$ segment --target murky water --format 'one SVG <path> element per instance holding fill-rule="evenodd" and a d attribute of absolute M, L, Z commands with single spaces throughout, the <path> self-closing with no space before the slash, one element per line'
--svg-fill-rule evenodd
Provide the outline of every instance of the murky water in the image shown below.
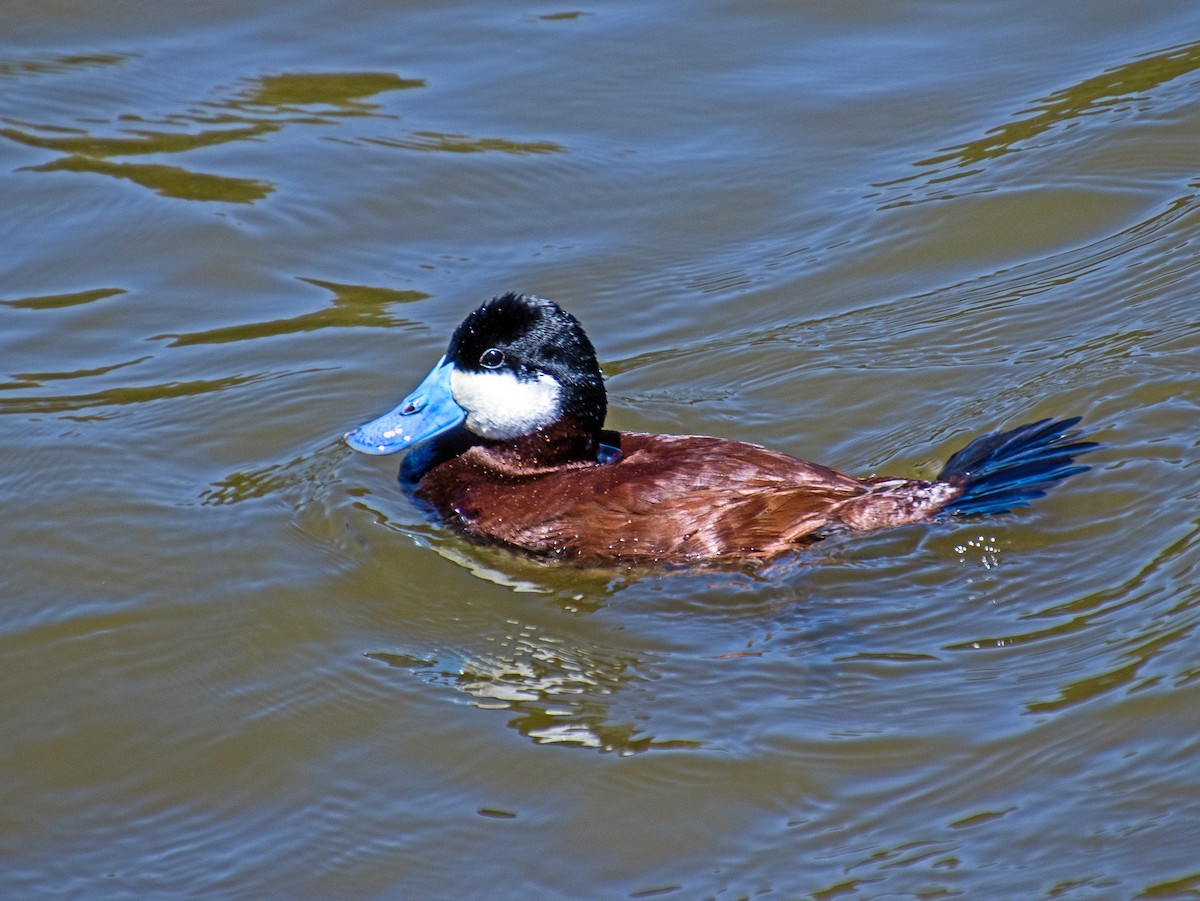
<path fill-rule="evenodd" d="M 0 896 L 83 898 L 1179 898 L 1200 896 L 1200 304 L 1200 7 L 1184 3 L 817 2 L 540 4 L 331 2 L 166 4 L 7 3 L 0 32 L 0 438 L 3 570 L 0 615 Z M 1078 414 L 1106 445 L 1091 469 L 1021 514 L 833 541 L 758 573 L 625 574 L 552 569 L 466 543 L 414 510 L 395 483 L 396 459 L 356 456 L 338 439 L 416 385 L 468 308 L 508 288 L 553 296 L 584 320 L 608 374 L 614 427 L 740 437 L 858 473 L 930 474 L 972 435 L 1033 418 Z"/>

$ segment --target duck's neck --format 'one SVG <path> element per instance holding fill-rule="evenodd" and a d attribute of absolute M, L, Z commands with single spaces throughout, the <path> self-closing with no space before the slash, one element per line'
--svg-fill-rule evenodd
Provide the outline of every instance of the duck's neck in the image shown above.
<path fill-rule="evenodd" d="M 538 475 L 549 471 L 596 465 L 600 444 L 600 436 L 591 432 L 571 417 L 565 417 L 552 424 L 522 437 L 501 442 L 480 440 L 464 454 L 474 464 L 511 478 L 518 478 Z"/>

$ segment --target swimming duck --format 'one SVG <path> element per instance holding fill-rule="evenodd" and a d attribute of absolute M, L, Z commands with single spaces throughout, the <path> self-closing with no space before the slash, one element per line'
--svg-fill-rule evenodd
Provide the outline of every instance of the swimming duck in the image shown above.
<path fill-rule="evenodd" d="M 1045 419 L 975 439 L 951 457 L 935 480 L 854 477 L 753 444 L 719 438 L 605 431 L 606 392 L 594 349 L 577 319 L 550 300 L 512 292 L 492 299 L 471 312 L 453 333 L 447 351 L 416 390 L 391 411 L 344 436 L 350 447 L 367 454 L 388 454 L 411 448 L 400 475 L 417 498 L 467 534 L 536 555 L 594 563 L 680 564 L 705 563 L 730 564 L 770 559 L 834 531 L 864 531 L 933 520 L 946 515 L 994 514 L 1025 506 L 1053 483 L 1089 468 L 1073 461 L 1098 446 L 1070 431 L 1080 418 Z"/>

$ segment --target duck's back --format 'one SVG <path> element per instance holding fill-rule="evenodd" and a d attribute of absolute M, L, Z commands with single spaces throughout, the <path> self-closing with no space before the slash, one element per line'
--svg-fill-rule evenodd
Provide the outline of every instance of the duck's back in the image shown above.
<path fill-rule="evenodd" d="M 871 483 L 755 445 L 715 438 L 606 432 L 619 444 L 621 456 L 616 462 L 575 466 L 514 477 L 491 469 L 485 451 L 477 447 L 431 470 L 421 481 L 417 494 L 474 535 L 537 553 L 599 561 L 662 562 L 773 557 L 820 530 L 846 525 L 839 514 L 848 503 L 873 491 Z"/>

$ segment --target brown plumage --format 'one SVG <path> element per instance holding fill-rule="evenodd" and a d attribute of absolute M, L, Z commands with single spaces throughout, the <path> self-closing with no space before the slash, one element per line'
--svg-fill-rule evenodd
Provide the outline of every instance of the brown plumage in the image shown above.
<path fill-rule="evenodd" d="M 863 530 L 917 521 L 933 516 L 958 490 L 946 485 L 903 479 L 859 479 L 752 444 L 708 437 L 603 432 L 604 443 L 622 452 L 619 461 L 608 463 L 547 459 L 538 439 L 497 445 L 477 444 L 428 471 L 419 481 L 414 493 L 470 535 L 533 553 L 588 562 L 665 563 L 695 562 L 728 563 L 773 557 L 837 529 Z"/>

